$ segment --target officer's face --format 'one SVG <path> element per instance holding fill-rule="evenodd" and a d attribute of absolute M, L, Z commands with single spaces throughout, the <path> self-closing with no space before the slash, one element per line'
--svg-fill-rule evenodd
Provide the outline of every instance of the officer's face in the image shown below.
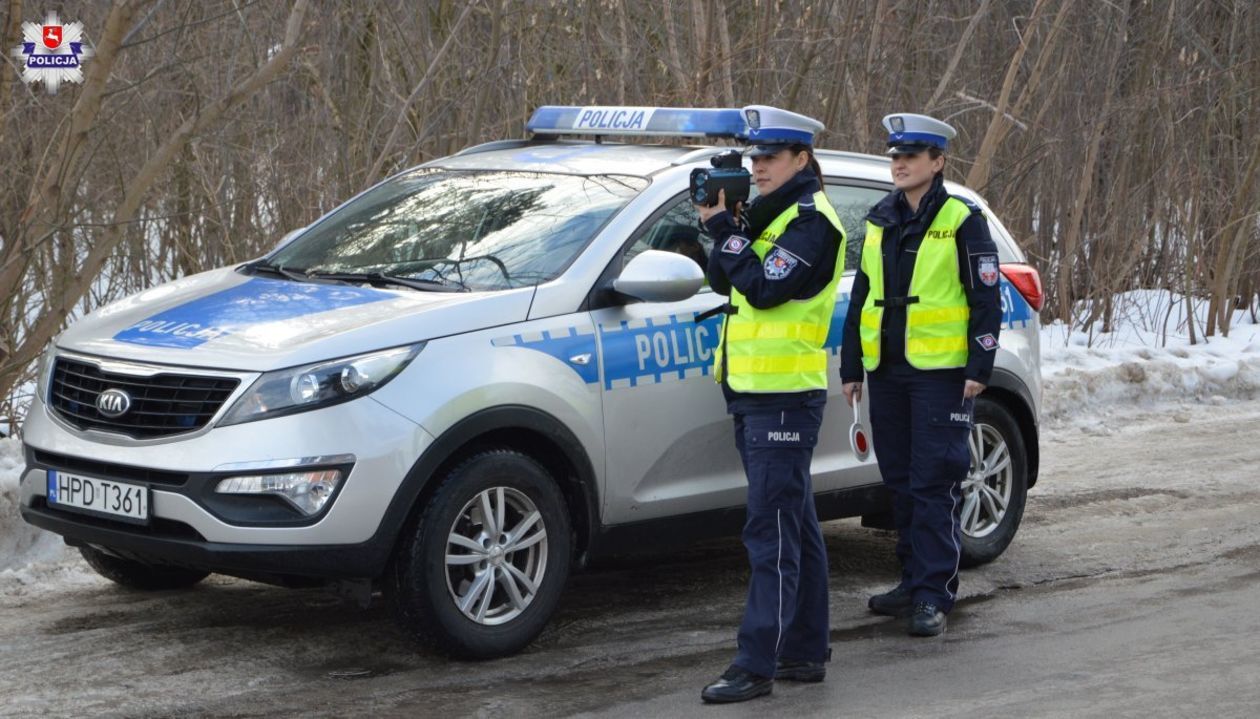
<path fill-rule="evenodd" d="M 784 149 L 772 155 L 761 155 L 752 157 L 752 170 L 753 178 L 761 195 L 765 195 L 775 191 L 789 180 L 807 165 L 809 156 L 807 152 L 795 153 L 788 149 Z"/>
<path fill-rule="evenodd" d="M 912 154 L 898 154 L 892 156 L 891 172 L 894 185 L 903 191 L 917 188 L 932 181 L 934 175 L 943 169 L 944 163 L 944 156 L 933 159 L 926 150 Z"/>

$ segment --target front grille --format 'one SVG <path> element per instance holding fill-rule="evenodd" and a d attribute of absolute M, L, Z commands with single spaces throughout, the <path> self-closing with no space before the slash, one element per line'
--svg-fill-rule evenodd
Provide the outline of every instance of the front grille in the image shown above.
<path fill-rule="evenodd" d="M 53 469 L 81 473 L 104 479 L 131 480 L 168 486 L 182 486 L 188 481 L 188 474 L 118 464 L 57 454 L 36 449 L 32 451 L 30 459 L 35 463 Z"/>
<path fill-rule="evenodd" d="M 161 374 L 145 377 L 106 372 L 91 363 L 60 357 L 55 362 L 49 397 L 50 406 L 66 421 L 81 429 L 95 429 L 120 433 L 138 439 L 161 437 L 194 431 L 205 426 L 240 383 L 238 379 L 177 374 Z M 131 396 L 131 407 L 116 419 L 105 416 L 96 407 L 97 396 L 109 389 L 122 390 Z"/>

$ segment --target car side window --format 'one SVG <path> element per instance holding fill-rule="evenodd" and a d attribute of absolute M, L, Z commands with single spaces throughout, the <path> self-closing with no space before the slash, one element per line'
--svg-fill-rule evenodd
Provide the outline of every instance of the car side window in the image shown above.
<path fill-rule="evenodd" d="M 865 218 L 871 208 L 888 193 L 888 189 L 832 184 L 828 183 L 825 189 L 828 198 L 841 220 L 847 234 L 847 248 L 845 262 L 845 271 L 856 270 L 859 266 L 862 247 L 865 238 L 866 226 Z"/>
<path fill-rule="evenodd" d="M 700 231 L 697 212 L 689 200 L 685 196 L 674 202 L 659 219 L 647 226 L 626 251 L 623 258 L 623 266 L 636 256 L 645 250 L 652 249 L 678 253 L 693 259 L 703 270 L 706 266 L 708 254 L 712 247 L 712 239 Z"/>

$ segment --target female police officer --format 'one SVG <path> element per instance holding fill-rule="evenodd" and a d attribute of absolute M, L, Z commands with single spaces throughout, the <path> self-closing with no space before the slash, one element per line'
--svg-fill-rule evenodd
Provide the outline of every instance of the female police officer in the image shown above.
<path fill-rule="evenodd" d="M 822 190 L 821 175 L 810 145 L 823 124 L 802 115 L 755 105 L 746 109 L 754 179 L 761 195 L 743 211 L 727 212 L 723 194 L 715 207 L 697 207 L 707 233 L 715 239 L 706 274 L 714 290 L 730 296 L 715 362 L 715 378 L 722 383 L 749 486 L 744 540 L 752 570 L 746 608 L 738 636 L 738 652 L 731 667 L 701 694 L 706 702 L 738 702 L 770 693 L 774 679 L 818 682 L 824 679 L 829 650 L 827 560 L 812 495 L 810 460 L 819 434 L 827 386 L 827 354 L 823 347 L 834 308 L 844 255 L 845 232 Z"/>
<path fill-rule="evenodd" d="M 975 397 L 984 390 L 992 370 L 1001 318 L 997 248 L 990 237 L 986 220 L 975 205 L 947 194 L 943 185 L 944 148 L 956 132 L 949 125 L 923 115 L 897 114 L 885 117 L 895 190 L 874 206 L 867 218 L 867 233 L 845 323 L 841 375 L 848 402 L 860 395 L 864 368 L 869 386 L 872 432 L 883 482 L 894 492 L 894 519 L 898 532 L 897 555 L 902 565 L 901 583 L 892 591 L 871 597 L 868 604 L 875 613 L 909 617 L 909 634 L 920 636 L 940 635 L 956 596 L 961 549 L 960 486 L 970 466 L 968 442 Z"/>

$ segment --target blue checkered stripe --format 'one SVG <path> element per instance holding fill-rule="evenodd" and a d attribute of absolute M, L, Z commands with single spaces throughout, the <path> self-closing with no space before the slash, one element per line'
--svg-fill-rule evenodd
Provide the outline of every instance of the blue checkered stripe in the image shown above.
<path fill-rule="evenodd" d="M 701 323 L 694 322 L 695 313 L 661 318 L 650 318 L 599 325 L 599 331 L 604 357 L 604 388 L 608 390 L 632 388 L 650 384 L 660 384 L 709 375 L 720 336 L 721 317 L 710 318 Z"/>
<path fill-rule="evenodd" d="M 559 329 L 523 333 L 492 339 L 492 345 L 496 347 L 519 347 L 545 353 L 559 360 L 578 374 L 582 381 L 590 385 L 597 385 L 599 377 L 599 358 L 594 331 L 588 327 L 569 327 Z M 575 364 L 571 361 L 572 357 L 588 353 L 592 360 L 586 365 Z"/>
<path fill-rule="evenodd" d="M 1001 282 L 1000 291 L 1003 315 L 1002 317 L 1003 329 L 1015 329 L 1018 322 L 1019 328 L 1026 328 L 1033 315 L 1031 307 L 1028 303 L 1009 281 L 1003 278 Z"/>
<path fill-rule="evenodd" d="M 720 339 L 721 317 L 713 317 L 699 324 L 694 321 L 695 313 L 656 318 L 648 318 L 598 324 L 597 333 L 588 328 L 572 327 L 516 334 L 493 339 L 494 347 L 518 347 L 542 352 L 556 358 L 579 375 L 583 382 L 592 386 L 599 386 L 602 368 L 603 390 L 616 390 L 676 382 L 711 375 L 715 351 Z M 1003 326 L 1010 329 L 1027 326 L 1032 317 L 1031 308 L 1010 283 L 1002 280 Z M 824 347 L 833 358 L 839 354 L 843 338 L 843 327 L 850 303 L 850 294 L 840 294 L 834 310 Z M 588 353 L 592 359 L 587 365 L 575 364 L 571 358 Z"/>

